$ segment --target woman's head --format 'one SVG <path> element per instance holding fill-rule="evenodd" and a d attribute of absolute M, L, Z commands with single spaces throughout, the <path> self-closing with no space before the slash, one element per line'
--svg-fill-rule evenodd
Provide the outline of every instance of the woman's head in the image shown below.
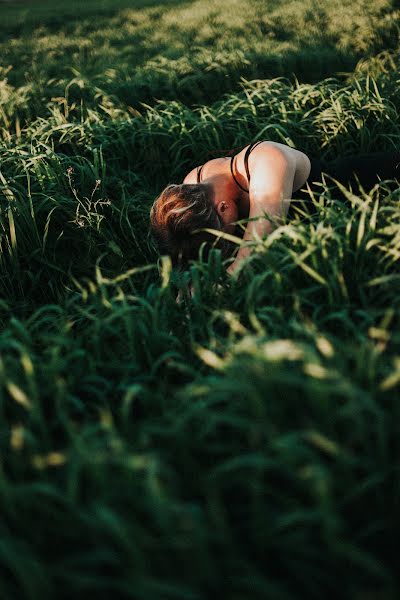
<path fill-rule="evenodd" d="M 169 184 L 161 193 L 152 206 L 150 216 L 151 227 L 160 252 L 170 255 L 174 265 L 185 266 L 189 260 L 197 258 L 201 245 L 205 242 L 206 254 L 211 246 L 216 246 L 222 250 L 223 255 L 227 254 L 228 245 L 224 240 L 204 231 L 199 231 L 206 228 L 224 231 L 231 231 L 230 225 L 237 217 L 237 211 L 230 201 L 217 200 L 215 196 L 215 190 L 212 185 L 204 183 L 196 184 Z"/>

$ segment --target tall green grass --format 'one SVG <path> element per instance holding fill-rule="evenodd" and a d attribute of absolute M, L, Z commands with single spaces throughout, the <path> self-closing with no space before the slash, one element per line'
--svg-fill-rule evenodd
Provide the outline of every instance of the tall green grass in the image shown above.
<path fill-rule="evenodd" d="M 327 160 L 359 152 L 399 148 L 398 52 L 389 50 L 396 19 L 391 4 L 349 3 L 250 3 L 245 25 L 243 4 L 232 4 L 231 19 L 208 1 L 119 10 L 104 3 L 104 13 L 83 20 L 41 4 L 41 29 L 33 12 L 23 15 L 18 6 L 5 9 L 16 18 L 4 28 L 3 66 L 13 65 L 1 87 L 0 202 L 0 513 L 0 597 L 37 599 L 83 597 L 148 599 L 269 598 L 319 598 L 322 594 L 360 600 L 366 598 L 392 600 L 398 596 L 397 551 L 399 499 L 400 283 L 400 190 L 386 181 L 371 190 L 345 190 L 347 202 L 339 202 L 329 181 L 313 199 L 320 209 L 311 217 L 295 199 L 298 215 L 257 245 L 237 277 L 228 277 L 217 250 L 182 273 L 174 273 L 167 257 L 158 257 L 148 232 L 148 207 L 165 184 L 181 180 L 194 165 L 258 138 L 273 139 Z M 304 65 L 306 37 L 315 37 L 318 22 L 319 42 L 329 49 L 320 82 L 301 70 L 291 77 L 293 64 Z M 295 62 L 282 63 L 282 73 L 262 69 L 275 55 L 257 28 L 268 19 L 276 27 L 277 43 L 289 43 Z M 73 43 L 85 38 L 97 59 L 72 77 L 67 68 L 76 66 L 65 32 Z M 123 90 L 121 75 L 133 56 L 126 50 L 141 34 L 148 44 L 145 60 L 137 49 L 134 75 Z M 196 34 L 200 59 L 195 78 L 185 71 L 171 74 L 171 64 L 194 64 L 190 36 Z M 230 79 L 213 92 L 213 53 L 228 67 Z M 236 59 L 252 49 L 266 60 L 246 71 Z M 343 48 L 354 68 L 346 77 L 334 74 Z M 156 74 L 157 43 L 166 55 L 164 80 Z M 149 86 L 145 94 L 136 83 L 147 69 Z M 119 61 L 105 86 L 105 63 Z M 31 61 L 34 69 L 25 76 L 22 69 Z M 60 70 L 58 83 L 48 79 Z M 157 22 L 157 34 L 146 38 Z"/>

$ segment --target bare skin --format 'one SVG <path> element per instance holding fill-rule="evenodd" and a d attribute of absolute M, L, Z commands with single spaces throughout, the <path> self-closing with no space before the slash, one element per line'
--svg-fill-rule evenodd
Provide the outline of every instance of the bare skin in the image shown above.
<path fill-rule="evenodd" d="M 263 238 L 282 222 L 288 211 L 292 194 L 303 186 L 310 174 L 311 164 L 306 154 L 278 142 L 262 141 L 250 154 L 248 163 L 251 179 L 249 184 L 246 173 L 244 159 L 247 145 L 236 155 L 233 164 L 234 174 L 241 185 L 250 192 L 242 191 L 232 177 L 230 170 L 230 157 L 221 157 L 208 161 L 203 168 L 201 184 L 210 186 L 213 193 L 212 200 L 220 218 L 224 225 L 223 232 L 233 233 L 235 229 L 235 222 L 240 219 L 247 218 L 251 219 L 262 216 L 269 217 L 248 222 L 242 240 L 247 241 Z M 233 273 L 242 261 L 252 251 L 249 246 L 241 245 L 234 261 L 228 268 L 228 273 Z M 183 183 L 197 183 L 197 168 L 195 168 L 184 177 Z"/>

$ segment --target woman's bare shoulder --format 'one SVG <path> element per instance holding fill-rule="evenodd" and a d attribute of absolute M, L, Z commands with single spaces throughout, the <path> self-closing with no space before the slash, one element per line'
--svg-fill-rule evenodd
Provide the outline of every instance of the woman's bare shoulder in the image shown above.
<path fill-rule="evenodd" d="M 225 160 L 230 157 L 218 157 L 207 161 L 202 165 L 201 180 L 202 181 L 208 176 L 220 173 L 221 169 L 221 164 L 225 163 Z M 195 166 L 185 177 L 182 183 L 190 183 L 188 184 L 198 183 L 197 173 L 201 166 Z"/>
<path fill-rule="evenodd" d="M 254 173 L 258 170 L 262 178 L 264 173 L 263 162 L 267 159 L 270 165 L 280 164 L 283 156 L 287 159 L 289 163 L 293 164 L 295 171 L 293 183 L 293 191 L 295 191 L 303 185 L 309 176 L 311 169 L 311 162 L 309 158 L 305 153 L 282 143 L 265 140 L 254 148 L 249 157 L 249 165 L 250 171 Z M 253 185 L 256 179 L 253 178 Z"/>
<path fill-rule="evenodd" d="M 280 150 L 284 154 L 288 156 L 294 156 L 298 161 L 302 156 L 306 156 L 305 153 L 297 149 L 282 143 L 268 140 L 262 140 L 261 143 L 257 144 L 251 152 L 250 156 L 254 155 L 254 156 L 267 153 L 276 149 Z M 249 144 L 244 147 L 240 153 L 244 155 L 251 144 Z"/>
<path fill-rule="evenodd" d="M 197 183 L 197 175 L 198 167 L 194 167 L 185 177 L 183 181 L 184 184 L 192 184 Z"/>

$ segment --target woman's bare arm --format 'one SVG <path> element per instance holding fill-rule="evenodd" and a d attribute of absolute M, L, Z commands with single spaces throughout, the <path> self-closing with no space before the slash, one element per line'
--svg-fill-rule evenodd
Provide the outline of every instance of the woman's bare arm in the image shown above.
<path fill-rule="evenodd" d="M 243 238 L 244 242 L 260 239 L 272 232 L 275 227 L 280 224 L 287 213 L 294 187 L 296 172 L 298 181 L 303 178 L 304 174 L 298 174 L 299 169 L 295 154 L 287 146 L 287 150 L 279 147 L 275 144 L 263 144 L 256 156 L 254 156 L 251 166 L 251 180 L 249 190 L 249 200 L 250 204 L 249 219 L 258 219 L 248 222 Z M 248 256 L 252 250 L 250 246 L 242 245 L 239 250 L 234 261 L 227 269 L 230 274 L 236 270 L 244 258 Z"/>

